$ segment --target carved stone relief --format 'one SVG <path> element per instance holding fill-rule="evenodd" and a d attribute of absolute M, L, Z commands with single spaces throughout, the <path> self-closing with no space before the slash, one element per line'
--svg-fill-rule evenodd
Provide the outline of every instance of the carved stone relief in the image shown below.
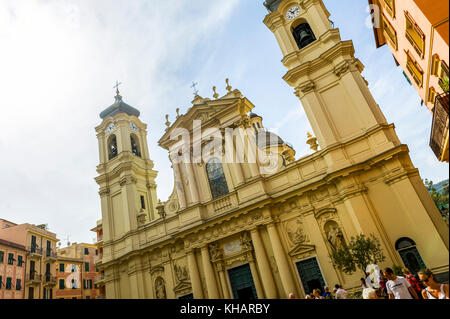
<path fill-rule="evenodd" d="M 185 282 L 189 280 L 189 275 L 186 264 L 185 263 L 183 260 L 179 260 L 174 263 L 174 272 L 177 283 L 181 282 Z"/>
<path fill-rule="evenodd" d="M 285 226 L 286 232 L 291 243 L 291 244 L 295 245 L 306 242 L 307 241 L 307 237 L 305 233 L 303 228 L 303 224 L 299 218 L 298 218 L 294 220 L 291 220 L 285 224 Z"/>
<path fill-rule="evenodd" d="M 216 242 L 209 244 L 209 249 L 211 260 L 211 261 L 215 261 L 222 258 L 223 257 L 223 253 L 221 248 L 220 250 L 218 243 Z"/>
<path fill-rule="evenodd" d="M 252 250 L 253 248 L 251 237 L 248 231 L 245 231 L 241 233 L 240 242 L 241 240 L 241 245 L 244 249 L 245 250 Z"/>

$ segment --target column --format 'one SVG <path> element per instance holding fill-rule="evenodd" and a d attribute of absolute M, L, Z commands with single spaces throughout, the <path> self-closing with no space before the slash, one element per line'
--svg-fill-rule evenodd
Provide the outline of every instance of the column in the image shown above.
<path fill-rule="evenodd" d="M 247 156 L 252 177 L 255 177 L 259 175 L 259 170 L 257 162 L 257 148 L 256 143 L 252 140 L 252 136 L 248 134 L 246 134 L 245 139 L 247 142 L 247 148 L 248 146 L 247 152 Z"/>
<path fill-rule="evenodd" d="M 184 191 L 183 184 L 178 163 L 173 163 L 173 167 L 175 176 L 175 186 L 177 191 L 180 207 L 181 211 L 182 210 L 187 207 L 186 206 L 186 200 Z"/>
<path fill-rule="evenodd" d="M 224 269 L 223 265 L 220 263 L 218 263 L 217 266 L 219 274 L 219 277 L 222 288 L 224 299 L 231 299 L 228 287 L 228 283 L 227 283 Z"/>
<path fill-rule="evenodd" d="M 290 293 L 294 293 L 297 297 L 299 295 L 296 290 L 293 277 L 282 245 L 275 224 L 272 223 L 267 226 L 268 232 L 272 246 L 273 251 L 275 260 L 278 268 L 285 294 L 281 297 L 287 298 Z"/>
<path fill-rule="evenodd" d="M 259 232 L 257 228 L 250 231 L 256 258 L 264 289 L 265 295 L 268 299 L 274 299 L 278 298 L 277 289 L 275 282 L 272 275 L 272 271 L 261 239 Z"/>
<path fill-rule="evenodd" d="M 189 187 L 191 192 L 192 198 L 192 202 L 194 203 L 198 203 L 199 201 L 199 197 L 196 180 L 193 170 L 192 165 L 192 163 L 184 163 L 187 172 L 189 184 Z"/>
<path fill-rule="evenodd" d="M 187 253 L 188 264 L 191 282 L 192 287 L 193 295 L 195 299 L 202 299 L 204 298 L 203 291 L 197 263 L 194 250 L 192 250 Z"/>
<path fill-rule="evenodd" d="M 251 256 L 251 252 L 249 252 L 249 263 L 253 279 L 257 293 L 258 297 L 258 299 L 264 299 L 265 297 L 264 291 L 262 286 L 261 284 L 260 277 L 259 277 L 257 269 L 253 256 Z"/>
<path fill-rule="evenodd" d="M 216 279 L 214 272 L 214 270 L 210 261 L 209 251 L 208 250 L 208 246 L 205 246 L 201 248 L 201 252 L 203 265 L 205 276 L 206 286 L 207 284 L 208 295 L 209 299 L 219 299 L 220 295 L 218 289 Z"/>
<path fill-rule="evenodd" d="M 231 172 L 232 172 L 234 177 L 236 181 L 236 186 L 240 185 L 244 182 L 244 178 L 242 173 L 240 163 L 235 162 L 234 152 L 235 154 L 236 149 L 234 145 L 233 135 L 229 133 L 231 133 L 232 132 L 226 130 L 225 153 L 226 162 L 227 162 Z"/>

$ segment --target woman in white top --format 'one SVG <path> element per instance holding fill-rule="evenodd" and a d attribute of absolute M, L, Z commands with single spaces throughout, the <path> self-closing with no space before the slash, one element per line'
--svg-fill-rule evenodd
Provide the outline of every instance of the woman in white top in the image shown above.
<path fill-rule="evenodd" d="M 419 270 L 418 275 L 420 280 L 426 287 L 426 289 L 422 290 L 422 295 L 424 299 L 449 299 L 449 284 L 443 284 L 437 283 L 434 279 L 434 275 L 429 269 Z"/>

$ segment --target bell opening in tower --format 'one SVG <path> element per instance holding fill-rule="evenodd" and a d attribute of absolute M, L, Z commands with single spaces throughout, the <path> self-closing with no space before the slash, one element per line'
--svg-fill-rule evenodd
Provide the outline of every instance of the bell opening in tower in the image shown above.
<path fill-rule="evenodd" d="M 300 50 L 304 48 L 316 40 L 316 38 L 309 24 L 307 23 L 302 23 L 293 29 L 293 35 L 296 42 Z"/>

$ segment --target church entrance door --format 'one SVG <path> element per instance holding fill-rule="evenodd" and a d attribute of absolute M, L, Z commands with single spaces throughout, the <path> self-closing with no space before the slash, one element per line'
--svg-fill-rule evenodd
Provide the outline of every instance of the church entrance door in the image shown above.
<path fill-rule="evenodd" d="M 242 299 L 246 300 L 251 299 L 257 299 L 257 295 L 250 268 L 248 264 L 241 266 L 228 270 L 228 273 L 232 290 L 233 291 L 233 295 L 235 299 Z"/>
<path fill-rule="evenodd" d="M 313 258 L 298 262 L 296 265 L 306 294 L 311 294 L 314 289 L 319 289 L 323 292 L 325 284 L 323 277 L 316 258 Z"/>

